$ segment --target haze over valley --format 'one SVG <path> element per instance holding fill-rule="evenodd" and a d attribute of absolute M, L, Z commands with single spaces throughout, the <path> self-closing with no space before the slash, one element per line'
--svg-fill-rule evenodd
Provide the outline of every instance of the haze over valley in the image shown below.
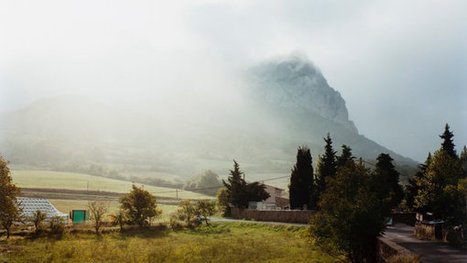
<path fill-rule="evenodd" d="M 287 175 L 294 162 L 296 148 L 301 145 L 310 145 L 315 160 L 323 150 L 323 138 L 330 133 L 338 150 L 343 143 L 349 145 L 356 156 L 360 156 L 369 161 L 374 160 L 380 152 L 390 153 L 399 165 L 415 166 L 416 162 L 384 147 L 359 134 L 356 125 L 350 120 L 345 101 L 337 90 L 331 88 L 319 69 L 302 55 L 291 55 L 261 62 L 237 74 L 238 81 L 232 96 L 223 96 L 210 101 L 188 102 L 183 95 L 171 101 L 155 101 L 153 106 L 128 108 L 116 103 L 103 102 L 91 97 L 74 95 L 50 97 L 38 100 L 25 108 L 1 114 L 0 146 L 5 156 L 13 165 L 41 169 L 72 171 L 85 171 L 94 165 L 97 170 L 88 172 L 104 175 L 155 177 L 167 180 L 183 180 L 209 169 L 221 175 L 226 175 L 233 159 L 239 160 L 251 181 Z"/>
<path fill-rule="evenodd" d="M 0 23 L 13 26 L 1 27 L 0 59 L 0 152 L 17 169 L 56 169 L 126 177 L 137 176 L 182 180 L 210 169 L 225 176 L 234 158 L 238 160 L 251 180 L 289 175 L 299 145 L 309 145 L 315 162 L 323 149 L 323 139 L 329 131 L 337 151 L 344 144 L 350 145 L 355 155 L 371 163 L 380 152 L 390 153 L 399 166 L 414 166 L 426 158 L 426 154 L 438 145 L 437 137 L 445 123 L 449 123 L 455 133 L 458 153 L 466 142 L 467 127 L 463 121 L 466 116 L 465 61 L 464 4 L 458 1 L 447 7 L 441 3 L 427 4 L 377 1 L 353 3 L 289 1 L 183 1 L 179 3 L 158 3 L 142 0 L 136 4 L 95 2 L 65 3 L 54 0 L 30 4 L 27 8 L 15 1 L 2 2 Z M 404 174 L 411 174 L 411 169 L 404 167 Z"/>

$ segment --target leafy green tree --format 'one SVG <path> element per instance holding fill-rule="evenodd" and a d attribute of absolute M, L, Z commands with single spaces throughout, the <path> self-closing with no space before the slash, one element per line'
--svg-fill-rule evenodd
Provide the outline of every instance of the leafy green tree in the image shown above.
<path fill-rule="evenodd" d="M 247 201 L 255 201 L 256 202 L 263 201 L 270 197 L 269 193 L 265 190 L 265 186 L 261 183 L 257 182 L 253 182 L 251 183 L 247 183 L 246 186 L 247 197 Z M 247 203 L 248 206 L 248 202 Z"/>
<path fill-rule="evenodd" d="M 323 155 L 319 156 L 315 177 L 316 190 L 315 191 L 315 200 L 320 200 L 321 194 L 325 191 L 326 187 L 326 182 L 327 178 L 334 178 L 336 175 L 337 168 L 336 155 L 336 151 L 333 150 L 332 144 L 332 140 L 329 133 L 328 133 L 326 138 L 324 138 L 325 143 L 326 143 L 325 147 L 325 151 Z"/>
<path fill-rule="evenodd" d="M 6 161 L 0 155 L 0 222 L 1 226 L 5 229 L 7 234 L 7 238 L 10 238 L 10 233 L 11 227 L 15 221 L 19 221 L 21 212 L 17 205 L 17 197 L 20 193 L 20 189 L 12 182 L 12 178 L 10 174 L 10 170 Z"/>
<path fill-rule="evenodd" d="M 309 210 L 315 207 L 313 189 L 314 191 L 314 185 L 313 170 L 311 153 L 309 148 L 305 146 L 298 147 L 296 159 L 298 159 L 291 172 L 291 177 L 289 187 L 289 193 L 290 205 L 291 209 L 303 209 L 305 204 Z"/>
<path fill-rule="evenodd" d="M 161 214 L 161 210 L 157 208 L 156 197 L 147 191 L 142 188 L 144 187 L 138 187 L 132 184 L 132 190 L 120 198 L 120 207 L 125 213 L 129 223 L 137 224 L 141 227 L 145 225 L 150 223 L 153 218 Z"/>
<path fill-rule="evenodd" d="M 211 201 L 207 200 L 198 200 L 195 208 L 197 214 L 202 217 L 202 218 L 206 223 L 206 225 L 209 225 L 209 217 L 215 214 L 215 203 Z"/>
<path fill-rule="evenodd" d="M 432 212 L 435 218 L 448 221 L 448 223 L 456 224 L 461 222 L 465 213 L 464 198 L 459 198 L 459 195 L 455 193 L 460 179 L 464 178 L 462 168 L 458 159 L 454 157 L 447 151 L 440 149 L 434 153 L 431 163 L 427 168 L 425 176 L 420 179 L 417 184 L 419 188 L 417 196 L 415 198 L 415 207 L 420 210 Z M 446 209 L 454 204 L 457 209 Z"/>
<path fill-rule="evenodd" d="M 453 133 L 448 129 L 450 128 L 448 124 L 446 122 L 444 133 L 440 135 L 440 138 L 444 139 L 441 145 L 441 149 L 447 152 L 450 156 L 454 158 L 458 158 L 457 155 L 453 141 Z"/>
<path fill-rule="evenodd" d="M 222 182 L 217 174 L 210 170 L 208 170 L 203 173 L 195 176 L 191 179 L 187 180 L 183 187 L 183 189 L 191 191 L 198 192 L 205 194 L 214 196 L 221 187 L 223 186 Z"/>
<path fill-rule="evenodd" d="M 320 204 L 321 209 L 312 217 L 309 230 L 312 237 L 316 240 L 315 244 L 319 244 L 324 250 L 331 254 L 338 254 L 344 251 L 350 262 L 374 262 L 376 259 L 376 239 L 383 231 L 387 222 L 387 218 L 390 214 L 390 206 L 389 201 L 378 197 L 380 191 L 377 187 L 379 178 L 373 175 L 365 166 L 360 163 L 356 163 L 352 160 L 347 162 L 344 166 L 339 167 L 336 176 L 327 178 L 327 186 L 322 196 Z"/>
<path fill-rule="evenodd" d="M 221 188 L 220 190 L 219 188 L 216 198 L 216 204 L 218 211 L 222 212 L 222 216 L 229 216 L 230 214 L 230 205 L 229 201 L 228 192 L 226 188 Z"/>
<path fill-rule="evenodd" d="M 380 198 L 388 198 L 392 209 L 397 207 L 403 198 L 403 191 L 402 187 L 399 183 L 399 172 L 395 168 L 392 162 L 394 160 L 387 154 L 381 153 L 377 158 L 376 168 L 374 173 L 377 178 L 377 183 L 379 184 L 380 192 Z"/>
<path fill-rule="evenodd" d="M 230 175 L 227 182 L 223 180 L 223 184 L 227 190 L 228 201 L 230 205 L 240 208 L 248 208 L 248 201 L 262 201 L 268 198 L 269 196 L 265 189 L 265 186 L 256 182 L 248 184 L 241 176 L 245 174 L 240 170 L 238 163 L 234 160 L 234 169 L 230 171 Z"/>

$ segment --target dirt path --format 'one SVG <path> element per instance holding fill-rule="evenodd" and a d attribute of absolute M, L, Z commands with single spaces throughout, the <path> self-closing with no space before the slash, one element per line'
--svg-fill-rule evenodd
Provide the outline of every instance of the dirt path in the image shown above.
<path fill-rule="evenodd" d="M 426 263 L 437 262 L 460 262 L 467 263 L 467 250 L 456 249 L 451 247 L 445 243 L 441 242 L 433 241 L 419 240 L 413 236 L 414 228 L 404 224 L 397 224 L 394 226 L 388 227 L 383 236 L 417 254 L 421 254 L 421 261 Z"/>

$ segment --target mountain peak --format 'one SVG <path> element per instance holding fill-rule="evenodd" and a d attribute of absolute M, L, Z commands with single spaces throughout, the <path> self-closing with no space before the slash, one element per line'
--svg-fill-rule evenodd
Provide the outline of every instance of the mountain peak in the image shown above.
<path fill-rule="evenodd" d="M 358 132 L 353 122 L 349 120 L 348 113 L 344 100 L 338 91 L 329 86 L 326 80 L 318 68 L 304 56 L 293 55 L 288 57 L 274 59 L 260 64 L 250 69 L 249 74 L 253 88 L 259 99 L 263 99 L 269 104 L 282 109 L 291 109 L 305 113 L 312 113 L 340 124 L 346 128 L 354 132 Z"/>

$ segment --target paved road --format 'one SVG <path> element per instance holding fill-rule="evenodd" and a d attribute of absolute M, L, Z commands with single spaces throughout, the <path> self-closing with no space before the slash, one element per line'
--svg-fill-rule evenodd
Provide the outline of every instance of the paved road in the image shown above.
<path fill-rule="evenodd" d="M 439 262 L 467 263 L 467 250 L 462 250 L 451 247 L 445 243 L 441 242 L 421 240 L 418 239 L 413 236 L 414 228 L 404 224 L 397 224 L 394 226 L 388 227 L 384 234 L 385 237 L 417 254 L 421 254 L 421 261 L 426 263 Z"/>
<path fill-rule="evenodd" d="M 265 221 L 254 221 L 250 220 L 234 219 L 227 218 L 211 217 L 211 221 L 214 222 L 238 222 L 255 223 L 272 224 L 287 225 L 306 226 L 308 226 L 308 224 L 290 223 L 279 222 Z"/>

